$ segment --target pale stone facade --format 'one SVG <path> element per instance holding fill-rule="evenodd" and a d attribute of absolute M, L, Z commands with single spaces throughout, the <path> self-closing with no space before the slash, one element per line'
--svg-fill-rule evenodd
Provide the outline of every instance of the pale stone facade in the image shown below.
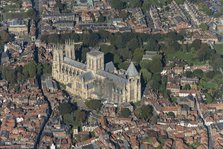
<path fill-rule="evenodd" d="M 115 68 L 113 63 L 111 62 L 104 64 L 104 53 L 94 49 L 87 53 L 86 58 L 86 64 L 79 62 L 75 60 L 75 42 L 66 42 L 65 47 L 55 48 L 53 52 L 53 67 L 52 74 L 54 79 L 66 85 L 66 90 L 72 94 L 80 97 L 83 99 L 105 99 L 109 102 L 115 103 L 134 102 L 141 100 L 141 87 L 140 76 L 133 63 L 131 63 L 127 71 L 123 73 L 118 73 Z"/>

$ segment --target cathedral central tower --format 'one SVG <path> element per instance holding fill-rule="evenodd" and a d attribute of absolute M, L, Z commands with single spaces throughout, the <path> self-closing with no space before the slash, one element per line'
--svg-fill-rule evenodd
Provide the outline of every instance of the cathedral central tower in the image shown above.
<path fill-rule="evenodd" d="M 87 69 L 92 71 L 96 73 L 97 70 L 104 70 L 104 53 L 101 52 L 97 50 L 93 50 L 87 53 Z"/>

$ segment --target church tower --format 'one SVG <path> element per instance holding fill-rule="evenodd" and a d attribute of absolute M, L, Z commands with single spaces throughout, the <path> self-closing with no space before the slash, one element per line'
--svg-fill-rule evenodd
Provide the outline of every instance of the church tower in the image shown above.
<path fill-rule="evenodd" d="M 128 80 L 127 89 L 127 101 L 125 102 L 136 102 L 140 100 L 141 98 L 141 87 L 140 76 L 138 72 L 133 63 L 132 61 L 128 68 L 126 72 Z"/>
<path fill-rule="evenodd" d="M 65 56 L 68 58 L 75 60 L 75 43 L 73 41 L 69 40 L 67 41 L 65 41 Z"/>
<path fill-rule="evenodd" d="M 53 62 L 52 71 L 52 75 L 54 79 L 59 80 L 60 78 L 60 72 L 61 68 L 60 70 L 61 63 L 63 60 L 64 54 L 63 56 L 63 51 L 60 46 L 55 46 L 53 49 Z"/>
<path fill-rule="evenodd" d="M 93 71 L 95 74 L 97 70 L 104 70 L 104 53 L 99 51 L 98 49 L 95 49 L 91 50 L 91 51 L 87 53 L 87 58 L 86 56 L 87 62 L 87 69 Z"/>

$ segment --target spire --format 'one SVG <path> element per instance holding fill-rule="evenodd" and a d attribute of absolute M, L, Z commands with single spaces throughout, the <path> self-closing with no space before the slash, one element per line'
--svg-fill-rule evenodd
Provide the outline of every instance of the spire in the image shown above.
<path fill-rule="evenodd" d="M 132 61 L 128 68 L 126 72 L 126 73 L 129 77 L 133 77 L 138 76 L 138 71 L 136 69 L 135 65 L 133 63 Z"/>

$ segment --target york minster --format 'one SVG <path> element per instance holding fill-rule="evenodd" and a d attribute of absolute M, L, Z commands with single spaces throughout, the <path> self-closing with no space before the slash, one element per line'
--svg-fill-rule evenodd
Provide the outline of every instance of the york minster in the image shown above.
<path fill-rule="evenodd" d="M 87 53 L 86 58 L 86 64 L 80 62 L 76 60 L 75 51 L 75 43 L 71 41 L 67 41 L 64 46 L 57 46 L 53 51 L 53 67 L 52 74 L 54 79 L 61 83 L 66 84 L 66 90 L 72 94 L 79 97 L 83 99 L 104 99 L 112 103 L 118 103 L 118 104 L 126 102 L 135 102 L 141 100 L 141 88 L 140 75 L 132 62 L 130 64 L 126 71 L 122 70 L 122 71 L 116 69 L 113 62 L 104 63 L 104 53 L 98 49 L 92 48 L 90 52 Z"/>

